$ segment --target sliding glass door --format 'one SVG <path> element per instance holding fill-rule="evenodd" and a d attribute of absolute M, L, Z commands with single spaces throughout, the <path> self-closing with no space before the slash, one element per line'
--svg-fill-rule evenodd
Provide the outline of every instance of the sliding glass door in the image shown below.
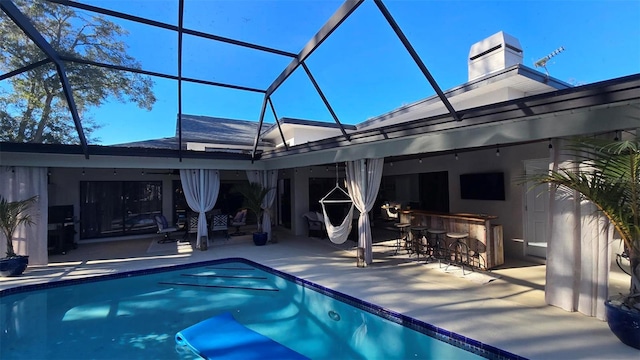
<path fill-rule="evenodd" d="M 156 232 L 157 228 L 154 218 L 154 214 L 160 214 L 162 210 L 162 181 L 89 181 L 80 183 L 81 200 L 80 205 L 80 239 L 95 238 L 150 233 Z"/>

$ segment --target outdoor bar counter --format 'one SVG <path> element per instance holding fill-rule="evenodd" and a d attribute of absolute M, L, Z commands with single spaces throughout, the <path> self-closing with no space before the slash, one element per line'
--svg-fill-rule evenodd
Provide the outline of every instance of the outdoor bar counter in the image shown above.
<path fill-rule="evenodd" d="M 425 226 L 431 229 L 442 229 L 447 232 L 468 233 L 469 235 L 467 242 L 469 249 L 479 254 L 483 262 L 486 269 L 491 269 L 504 263 L 503 232 L 502 225 L 491 224 L 491 221 L 497 219 L 497 216 L 482 214 L 450 213 L 442 213 L 419 210 L 400 210 L 400 223 L 409 223 L 413 226 Z"/>

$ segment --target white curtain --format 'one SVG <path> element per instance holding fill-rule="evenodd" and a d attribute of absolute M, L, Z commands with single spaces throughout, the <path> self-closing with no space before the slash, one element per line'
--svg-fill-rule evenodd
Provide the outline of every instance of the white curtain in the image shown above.
<path fill-rule="evenodd" d="M 547 254 L 545 298 L 547 303 L 569 311 L 576 311 L 605 320 L 604 302 L 608 296 L 608 281 L 610 265 L 610 255 L 613 230 L 604 216 L 597 213 L 595 206 L 591 202 L 581 200 L 576 192 L 561 188 L 555 189 L 551 187 L 550 192 L 549 215 L 549 230 Z M 566 168 L 576 170 L 576 165 L 566 154 L 561 154 L 564 142 L 557 139 L 553 145 L 551 168 L 555 170 Z"/>
<path fill-rule="evenodd" d="M 376 199 L 380 184 L 382 175 L 384 160 L 382 157 L 377 159 L 363 159 L 346 162 L 346 181 L 348 191 L 352 198 L 354 204 L 360 213 L 358 224 L 359 236 L 358 247 L 364 248 L 365 262 L 368 265 L 372 263 L 372 241 L 370 225 L 368 213 L 372 208 Z"/>
<path fill-rule="evenodd" d="M 190 169 L 182 169 L 180 172 L 180 177 L 186 200 L 191 210 L 198 213 L 197 247 L 201 246 L 201 238 L 205 237 L 208 242 L 208 227 L 206 217 L 206 212 L 211 210 L 215 204 L 219 193 L 220 185 L 220 179 L 218 170 Z"/>
<path fill-rule="evenodd" d="M 267 232 L 269 242 L 272 238 L 271 217 L 271 211 L 277 192 L 276 190 L 278 178 L 278 170 L 247 170 L 247 177 L 250 183 L 258 183 L 264 187 L 264 188 L 271 189 L 267 194 L 264 199 L 261 206 L 263 210 L 262 226 L 263 232 Z"/>
<path fill-rule="evenodd" d="M 9 201 L 17 201 L 26 199 L 35 195 L 39 197 L 37 203 L 31 210 L 34 224 L 30 226 L 23 225 L 19 227 L 14 235 L 13 244 L 15 252 L 20 255 L 29 255 L 29 265 L 46 265 L 48 261 L 48 246 L 47 242 L 48 226 L 48 209 L 47 168 L 37 167 L 0 167 L 0 194 Z M 0 258 L 5 256 L 6 250 L 6 239 L 0 233 Z"/>

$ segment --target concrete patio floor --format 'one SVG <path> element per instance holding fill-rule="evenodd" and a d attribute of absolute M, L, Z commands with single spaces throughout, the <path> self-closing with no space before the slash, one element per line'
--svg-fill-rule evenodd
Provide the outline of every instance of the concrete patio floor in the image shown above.
<path fill-rule="evenodd" d="M 72 278 L 102 275 L 117 272 L 233 257 L 245 258 L 350 295 L 530 359 L 639 359 L 640 352 L 621 343 L 611 332 L 605 322 L 576 313 L 570 313 L 544 303 L 545 266 L 527 262 L 509 263 L 491 272 L 501 278 L 482 285 L 429 267 L 402 251 L 395 256 L 391 241 L 377 241 L 374 247 L 374 264 L 365 268 L 356 267 L 355 252 L 352 248 L 335 246 L 327 239 L 296 237 L 280 231 L 275 242 L 262 247 L 254 246 L 249 236 L 233 237 L 227 241 L 219 237 L 214 238 L 207 251 L 194 250 L 189 246 L 179 246 L 175 243 L 149 247 L 158 237 L 131 240 L 83 244 L 65 255 L 50 256 L 50 263 L 46 266 L 32 266 L 20 277 L 0 279 L 0 289 Z M 623 291 L 628 287 L 624 276 L 613 276 L 611 289 Z"/>

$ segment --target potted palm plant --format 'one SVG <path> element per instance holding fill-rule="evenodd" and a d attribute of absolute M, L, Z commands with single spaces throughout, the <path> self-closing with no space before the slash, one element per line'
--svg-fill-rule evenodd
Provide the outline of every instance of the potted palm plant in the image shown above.
<path fill-rule="evenodd" d="M 266 188 L 258 183 L 249 182 L 235 187 L 235 189 L 238 193 L 242 194 L 244 198 L 243 207 L 245 207 L 255 215 L 257 219 L 257 231 L 253 233 L 253 240 L 256 245 L 265 245 L 267 241 L 268 236 L 267 232 L 263 232 L 262 223 L 262 216 L 264 211 L 262 207 L 262 203 L 266 196 L 272 189 Z"/>
<path fill-rule="evenodd" d="M 607 300 L 605 304 L 607 321 L 612 332 L 625 344 L 640 349 L 640 136 L 636 136 L 633 140 L 612 141 L 593 139 L 582 139 L 574 141 L 566 150 L 575 151 L 577 162 L 587 166 L 578 167 L 578 171 L 563 170 L 551 171 L 547 174 L 534 175 L 526 179 L 536 184 L 548 184 L 558 187 L 564 187 L 578 192 L 584 198 L 592 202 L 614 227 L 624 244 L 625 253 L 628 257 L 630 266 L 630 293 Z"/>
<path fill-rule="evenodd" d="M 0 276 L 16 276 L 21 274 L 26 269 L 28 262 L 28 256 L 17 255 L 14 250 L 13 243 L 13 236 L 18 226 L 23 224 L 31 226 L 33 222 L 29 209 L 37 200 L 37 195 L 24 200 L 10 202 L 0 194 L 0 230 L 6 239 L 6 257 L 0 260 Z"/>

